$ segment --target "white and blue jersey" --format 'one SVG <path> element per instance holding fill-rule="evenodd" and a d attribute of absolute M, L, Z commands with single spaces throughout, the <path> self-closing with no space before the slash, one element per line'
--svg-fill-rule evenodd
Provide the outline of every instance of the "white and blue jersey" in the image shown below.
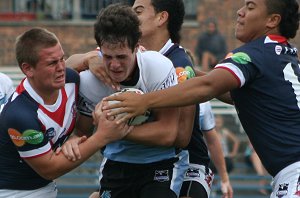
<path fill-rule="evenodd" d="M 2 73 L 0 73 L 0 113 L 4 105 L 7 101 L 8 99 L 14 91 L 14 88 L 12 80 L 6 75 Z"/>
<path fill-rule="evenodd" d="M 65 87 L 60 90 L 58 98 L 55 104 L 51 105 L 46 105 L 41 97 L 34 90 L 26 78 L 22 81 L 5 106 L 0 116 L 0 148 L 1 152 L 0 157 L 0 189 L 25 190 L 31 190 L 46 186 L 50 181 L 43 178 L 34 171 L 23 159 L 37 157 L 45 154 L 62 144 L 74 129 L 76 118 L 76 101 L 78 89 L 79 77 L 77 73 L 71 69 L 67 69 L 66 74 L 66 82 Z"/>
<path fill-rule="evenodd" d="M 284 37 L 278 36 L 270 35 L 259 38 L 240 47 L 232 51 L 227 58 L 215 67 L 216 69 L 221 68 L 228 70 L 236 77 L 240 84 L 240 88 L 231 91 L 231 96 L 234 102 L 238 115 L 243 127 L 261 160 L 268 172 L 274 176 L 281 170 L 291 164 L 300 160 L 300 67 L 297 55 L 297 49 L 291 46 Z"/>
<path fill-rule="evenodd" d="M 141 52 L 139 50 L 136 54 L 138 68 L 137 66 L 133 79 L 129 82 L 120 83 L 122 88 L 131 87 L 139 89 L 145 93 L 170 87 L 177 84 L 177 80 L 176 73 L 171 61 L 157 52 L 151 51 Z M 105 148 L 103 152 L 104 157 L 110 160 L 122 162 L 141 164 L 145 164 L 159 161 L 172 158 L 176 156 L 176 149 L 173 147 L 168 147 L 148 146 L 125 140 L 121 140 L 108 144 Z M 80 95 L 79 112 L 84 115 L 90 116 L 96 105 L 105 97 L 115 92 L 114 90 L 107 86 L 99 80 L 88 70 L 80 73 L 80 77 L 81 81 L 79 95 Z"/>
<path fill-rule="evenodd" d="M 200 127 L 201 131 L 206 132 L 212 130 L 214 127 L 215 129 L 215 120 L 214 115 L 212 111 L 211 105 L 209 101 L 198 104 L 200 105 L 199 119 Z"/>

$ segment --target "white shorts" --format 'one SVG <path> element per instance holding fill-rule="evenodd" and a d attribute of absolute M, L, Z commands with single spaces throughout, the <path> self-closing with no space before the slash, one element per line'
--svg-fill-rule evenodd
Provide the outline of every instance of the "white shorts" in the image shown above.
<path fill-rule="evenodd" d="M 296 162 L 286 167 L 279 172 L 273 179 L 271 184 L 272 186 L 272 192 L 270 198 L 299 198 L 300 196 L 300 162 Z"/>
<path fill-rule="evenodd" d="M 57 196 L 57 191 L 56 184 L 55 182 L 51 182 L 46 186 L 38 189 L 32 190 L 16 190 L 0 189 L 0 198 L 44 198 L 56 198 Z"/>
<path fill-rule="evenodd" d="M 189 166 L 189 167 L 184 176 L 184 181 L 195 181 L 201 184 L 205 189 L 207 193 L 208 197 L 210 196 L 211 188 L 214 177 L 214 175 L 212 171 L 208 168 L 204 167 L 206 166 L 190 163 Z M 208 171 L 208 172 L 206 171 L 207 169 Z"/>

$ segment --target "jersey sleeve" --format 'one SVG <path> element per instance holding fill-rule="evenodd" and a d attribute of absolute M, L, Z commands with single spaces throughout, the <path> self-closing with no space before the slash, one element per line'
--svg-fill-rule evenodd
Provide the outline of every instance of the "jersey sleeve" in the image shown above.
<path fill-rule="evenodd" d="M 211 106 L 210 102 L 206 102 L 204 103 L 200 103 L 199 106 L 200 104 L 199 122 L 201 131 L 206 132 L 204 131 L 209 131 L 215 127 L 215 121 Z"/>
<path fill-rule="evenodd" d="M 14 107 L 5 109 L 6 111 L 4 112 L 5 120 L 4 130 L 6 130 L 9 137 L 16 147 L 21 157 L 24 158 L 35 157 L 33 156 L 41 155 L 50 151 L 51 149 L 51 145 L 48 138 L 45 134 L 42 127 L 41 123 L 38 121 L 36 111 L 35 111 L 38 107 L 31 103 L 25 103 L 27 102 L 21 103 L 20 100 L 14 102 Z M 22 112 L 21 114 L 18 112 Z"/>
<path fill-rule="evenodd" d="M 7 101 L 8 99 L 14 91 L 15 90 L 13 85 L 13 81 L 6 75 L 2 73 L 0 73 L 0 113 L 3 106 Z"/>
<path fill-rule="evenodd" d="M 92 113 L 94 110 L 96 105 L 105 97 L 113 93 L 114 91 L 99 80 L 97 79 L 95 75 L 92 74 L 90 70 L 88 70 L 80 73 L 80 80 L 79 93 L 78 110 L 80 114 L 87 116 L 92 117 Z"/>
<path fill-rule="evenodd" d="M 148 91 L 153 91 L 167 88 L 175 85 L 178 83 L 175 69 L 172 63 L 169 59 L 158 52 L 151 51 L 147 51 L 145 52 L 138 52 L 138 58 L 139 66 L 141 70 L 143 78 L 144 81 L 147 82 L 147 86 Z"/>
<path fill-rule="evenodd" d="M 232 73 L 239 83 L 239 86 L 242 87 L 246 84 L 249 84 L 254 81 L 254 80 L 260 76 L 261 72 L 259 65 L 263 65 L 262 61 L 260 60 L 266 60 L 263 56 L 264 52 L 262 50 L 263 47 L 259 48 L 259 42 L 256 46 L 252 44 L 251 46 L 245 45 L 229 53 L 224 60 L 220 63 L 216 65 L 215 69 L 220 68 L 225 69 Z"/>

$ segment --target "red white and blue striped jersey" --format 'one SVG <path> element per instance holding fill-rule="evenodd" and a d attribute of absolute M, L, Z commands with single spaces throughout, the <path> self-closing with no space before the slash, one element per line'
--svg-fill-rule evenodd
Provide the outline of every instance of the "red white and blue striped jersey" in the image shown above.
<path fill-rule="evenodd" d="M 240 84 L 240 87 L 230 92 L 233 100 L 240 120 L 245 131 L 246 132 L 262 162 L 269 173 L 274 176 L 285 167 L 295 162 L 300 161 L 300 69 L 299 60 L 297 56 L 297 49 L 291 46 L 283 36 L 270 35 L 259 38 L 240 47 L 234 50 L 228 55 L 226 59 L 216 66 L 215 69 L 221 68 L 227 70 L 233 74 Z"/>
<path fill-rule="evenodd" d="M 77 73 L 70 69 L 66 69 L 66 83 L 64 88 L 60 89 L 57 101 L 52 105 L 45 105 L 42 98 L 34 91 L 26 77 L 20 84 L 2 111 L 0 118 L 0 148 L 1 152 L 0 157 L 0 189 L 11 189 L 24 190 L 40 188 L 50 182 L 38 175 L 22 158 L 31 158 L 38 157 L 47 153 L 64 143 L 64 142 L 73 130 L 75 125 L 77 109 L 76 109 L 78 86 L 79 88 L 79 77 Z"/>

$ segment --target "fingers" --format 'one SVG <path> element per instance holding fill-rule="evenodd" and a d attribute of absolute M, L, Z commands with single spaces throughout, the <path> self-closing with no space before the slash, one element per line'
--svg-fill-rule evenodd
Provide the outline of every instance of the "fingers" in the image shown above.
<path fill-rule="evenodd" d="M 134 126 L 129 126 L 129 127 L 126 132 L 126 135 L 125 136 L 129 133 L 134 129 Z M 128 125 L 127 124 L 127 126 L 128 126 Z"/>
<path fill-rule="evenodd" d="M 88 197 L 91 198 L 99 198 L 99 192 L 94 192 Z"/>
<path fill-rule="evenodd" d="M 93 59 L 91 59 L 89 63 L 89 67 L 93 74 L 104 83 L 108 86 L 113 88 L 115 90 L 119 90 L 120 88 L 120 84 L 116 82 L 113 81 L 107 73 L 104 66 L 103 65 L 102 59 L 97 55 L 97 57 L 93 57 Z"/>
<path fill-rule="evenodd" d="M 124 138 L 127 134 L 131 132 L 133 128 L 129 126 L 125 123 L 116 124 L 116 122 L 114 119 L 107 115 L 105 111 L 104 111 L 101 117 L 99 118 L 101 123 L 97 128 L 94 134 L 98 136 L 97 138 L 100 138 L 106 142 L 105 144 Z"/>
<path fill-rule="evenodd" d="M 121 123 L 116 125 L 119 125 L 119 130 L 122 131 L 123 134 L 121 135 L 124 137 L 133 130 L 134 126 L 130 126 L 124 122 Z"/>
<path fill-rule="evenodd" d="M 117 103 L 113 103 L 111 104 L 105 103 L 102 108 L 104 109 L 102 110 L 108 110 L 112 109 L 119 108 L 123 107 L 122 98 L 122 96 L 120 96 L 121 94 L 117 95 L 113 95 L 103 98 L 103 101 L 121 101 Z"/>
<path fill-rule="evenodd" d="M 55 154 L 58 155 L 61 151 L 61 147 L 59 147 L 55 150 Z"/>
<path fill-rule="evenodd" d="M 147 50 L 144 46 L 140 45 L 139 46 L 139 50 L 144 52 L 145 51 Z"/>
<path fill-rule="evenodd" d="M 87 140 L 87 137 L 85 136 L 81 136 L 83 137 L 78 137 L 71 139 L 64 143 L 62 147 L 57 149 L 57 150 L 59 149 L 64 155 L 67 159 L 71 161 L 75 161 L 79 159 L 81 159 L 81 155 L 79 147 L 80 144 Z"/>
<path fill-rule="evenodd" d="M 104 74 L 97 73 L 97 78 L 101 79 L 102 83 L 103 82 L 108 86 L 117 91 L 120 90 L 120 84 L 115 82 L 105 73 L 106 76 L 100 76 Z"/>
<path fill-rule="evenodd" d="M 116 124 L 122 124 L 122 123 L 126 124 L 128 121 L 128 120 L 132 118 L 131 114 L 125 114 L 122 116 L 117 116 L 115 122 L 116 120 Z M 108 115 L 111 115 L 110 113 L 114 113 L 115 112 L 108 112 Z M 112 115 L 113 116 L 113 114 Z"/>
<path fill-rule="evenodd" d="M 231 184 L 228 182 L 221 182 L 221 190 L 223 195 L 221 196 L 224 198 L 232 198 L 233 196 L 233 190 Z"/>
<path fill-rule="evenodd" d="M 102 113 L 103 113 L 102 108 L 103 103 L 106 103 L 102 101 L 100 102 L 96 105 L 96 106 L 94 111 L 92 112 L 93 122 L 94 125 L 97 126 L 99 122 L 99 118 L 101 117 Z"/>
<path fill-rule="evenodd" d="M 81 156 L 79 150 L 78 145 L 72 143 L 68 143 L 66 142 L 62 147 L 62 152 L 68 160 L 72 161 L 76 161 L 76 160 L 81 158 Z"/>

